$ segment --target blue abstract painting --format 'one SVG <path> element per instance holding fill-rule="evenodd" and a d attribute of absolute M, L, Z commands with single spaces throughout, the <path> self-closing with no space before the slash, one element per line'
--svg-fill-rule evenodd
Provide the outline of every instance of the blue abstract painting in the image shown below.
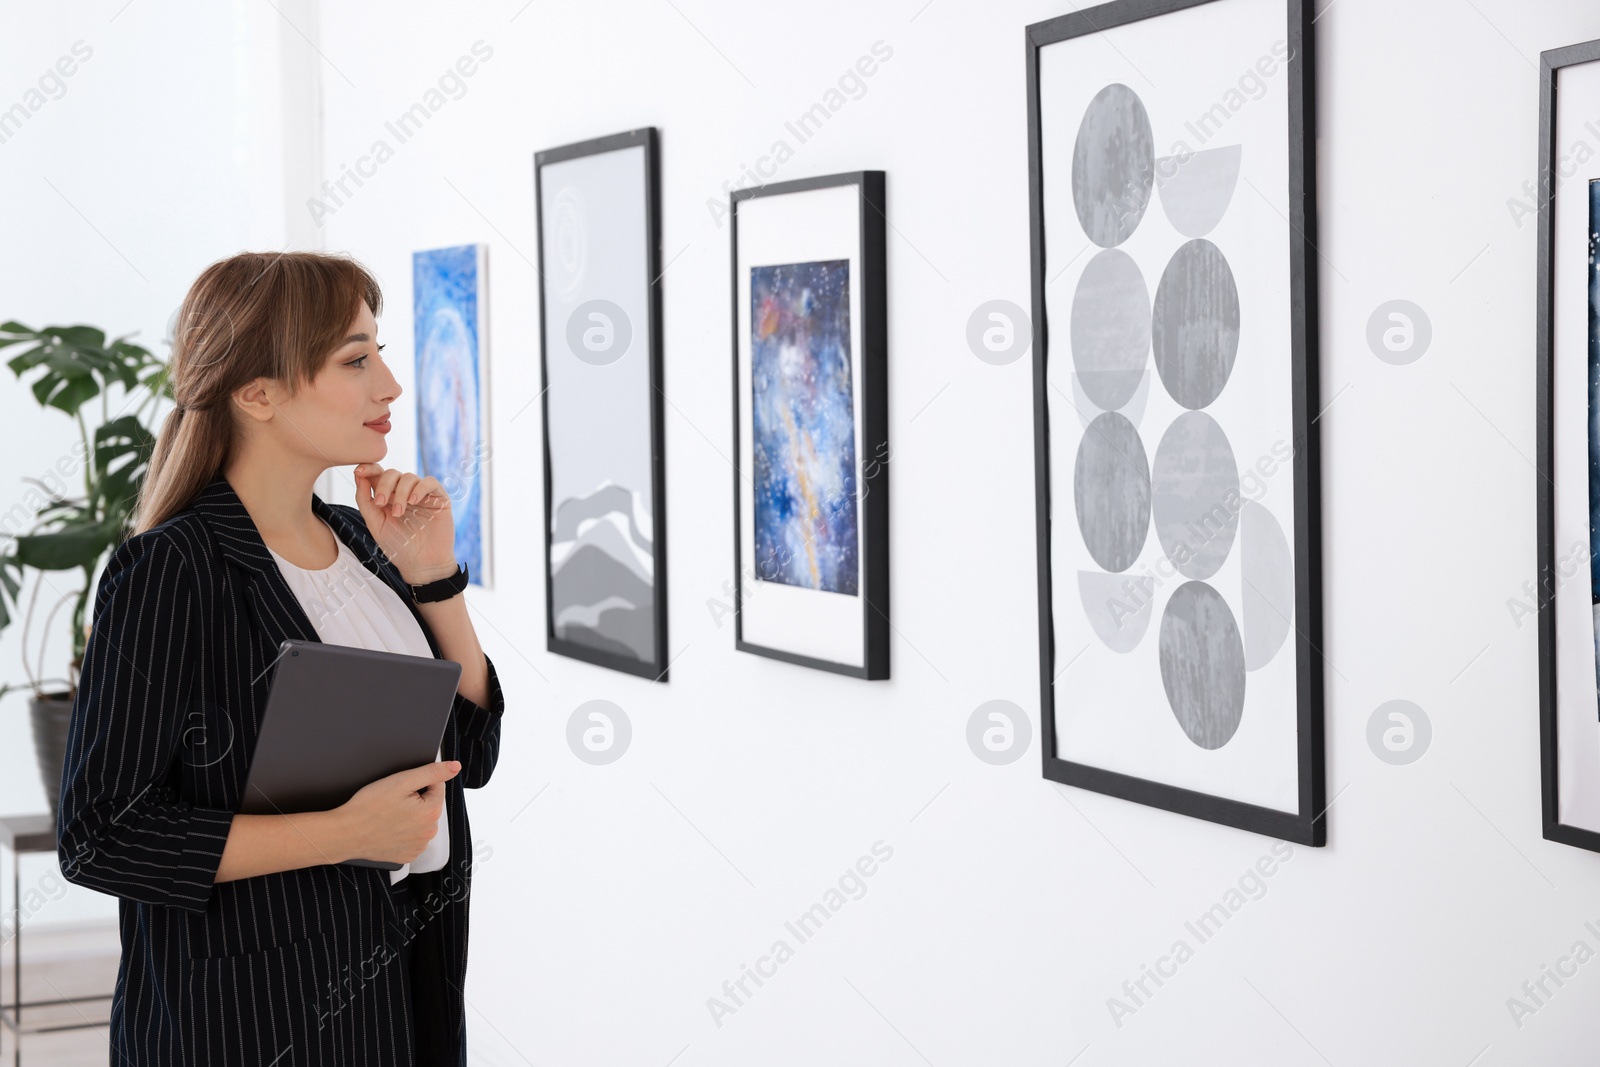
<path fill-rule="evenodd" d="M 751 358 L 754 491 L 754 574 L 757 579 L 838 594 L 857 595 L 859 562 L 855 422 L 852 381 L 849 260 L 831 260 L 751 268 Z"/>
<path fill-rule="evenodd" d="M 487 571 L 484 547 L 484 507 L 481 465 L 486 435 L 482 425 L 479 368 L 482 338 L 480 245 L 466 245 L 413 253 L 413 267 L 419 474 L 437 478 L 450 495 L 455 525 L 456 560 L 467 567 L 472 582 L 483 586 Z"/>

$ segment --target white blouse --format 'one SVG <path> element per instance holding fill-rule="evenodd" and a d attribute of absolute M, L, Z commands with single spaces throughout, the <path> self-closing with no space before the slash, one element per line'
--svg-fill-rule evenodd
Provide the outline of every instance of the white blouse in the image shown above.
<path fill-rule="evenodd" d="M 268 547 L 322 642 L 434 658 L 427 639 L 414 616 L 391 587 L 365 567 L 332 528 L 339 555 L 331 567 L 315 570 L 298 567 Z M 448 813 L 441 807 L 437 832 L 416 859 L 389 873 L 391 885 L 413 872 L 422 873 L 443 869 L 449 858 Z"/>

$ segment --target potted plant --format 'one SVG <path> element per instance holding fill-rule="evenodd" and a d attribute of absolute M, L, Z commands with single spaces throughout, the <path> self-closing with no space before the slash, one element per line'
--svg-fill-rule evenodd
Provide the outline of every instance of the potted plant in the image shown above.
<path fill-rule="evenodd" d="M 138 495 L 156 440 L 143 421 L 163 396 L 172 400 L 167 365 L 124 337 L 107 342 L 104 331 L 88 326 L 49 326 L 36 331 L 15 322 L 0 323 L 0 348 L 13 350 L 7 364 L 20 380 L 38 370 L 30 386 L 41 405 L 64 412 L 76 421 L 81 439 L 68 456 L 22 456 L 24 465 L 36 464 L 36 472 L 22 479 L 36 486 L 0 521 L 0 631 L 21 613 L 25 684 L 0 683 L 0 700 L 15 688 L 31 691 L 30 717 L 38 764 L 52 815 L 57 816 L 68 726 L 91 622 L 85 615 L 95 593 L 94 577 L 106 555 L 128 536 Z M 73 644 L 66 677 L 45 677 L 51 623 L 70 600 Z M 50 580 L 49 572 L 82 571 L 82 588 L 65 588 Z M 29 642 L 36 610 L 46 611 L 37 650 L 30 660 Z M 24 568 L 41 572 L 23 607 Z M 99 397 L 99 424 L 90 430 L 84 406 Z M 83 493 L 69 495 L 68 489 L 81 472 Z M 115 401 L 109 394 L 114 383 L 123 387 Z M 45 690 L 65 682 L 67 689 Z"/>

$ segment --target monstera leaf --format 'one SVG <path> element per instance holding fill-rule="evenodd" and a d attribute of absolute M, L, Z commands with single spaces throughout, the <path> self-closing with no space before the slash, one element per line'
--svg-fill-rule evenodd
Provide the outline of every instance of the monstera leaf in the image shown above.
<path fill-rule="evenodd" d="M 31 385 L 39 404 L 75 414 L 85 401 L 103 392 L 113 382 L 120 382 L 128 391 L 140 386 L 139 371 L 151 363 L 151 353 L 120 338 L 108 345 L 103 331 L 87 326 L 50 326 L 36 332 L 16 322 L 0 323 L 0 348 L 25 346 L 22 352 L 11 357 L 7 364 L 19 378 L 29 371 L 42 366 L 46 370 Z"/>
<path fill-rule="evenodd" d="M 92 569 L 105 551 L 121 542 L 122 522 L 109 523 L 86 518 L 77 518 L 63 523 L 55 531 L 18 536 L 15 540 L 17 563 L 45 571 L 57 571 L 78 568 Z"/>
<path fill-rule="evenodd" d="M 142 418 L 161 396 L 171 398 L 168 367 L 144 348 L 121 337 L 108 341 L 103 330 L 84 325 L 49 326 L 36 330 L 14 321 L 0 324 L 0 349 L 9 349 L 7 364 L 20 380 L 33 375 L 30 387 L 41 406 L 57 409 L 73 417 L 81 433 L 81 451 L 76 453 L 84 478 L 83 495 L 66 496 L 36 479 L 44 495 L 34 508 L 32 530 L 9 538 L 8 553 L 0 556 L 0 631 L 12 622 L 21 595 L 24 567 L 45 571 L 82 570 L 85 579 L 73 612 L 73 663 L 80 662 L 84 646 L 83 617 L 91 591 L 89 583 L 105 554 L 125 538 L 155 444 L 155 437 Z M 84 404 L 100 396 L 102 416 L 91 434 L 83 413 Z M 112 387 L 121 386 L 116 415 L 110 411 Z M 15 686 L 0 686 L 0 696 Z"/>
<path fill-rule="evenodd" d="M 94 455 L 96 490 L 105 510 L 125 517 L 130 513 L 123 505 L 131 505 L 142 482 L 157 439 L 135 416 L 125 415 L 101 425 L 95 432 Z"/>

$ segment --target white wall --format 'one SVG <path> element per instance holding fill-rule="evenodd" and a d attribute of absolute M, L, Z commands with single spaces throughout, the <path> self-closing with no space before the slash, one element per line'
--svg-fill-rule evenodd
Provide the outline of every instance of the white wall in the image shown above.
<path fill-rule="evenodd" d="M 0 319 L 34 326 L 86 323 L 133 339 L 165 359 L 167 324 L 192 280 L 207 263 L 242 249 L 283 247 L 284 227 L 277 15 L 268 6 L 249 3 L 186 5 L 109 0 L 83 5 L 7 5 L 0 23 L 0 109 L 38 107 L 0 145 Z M 0 375 L 0 514 L 30 516 L 22 502 L 40 478 L 70 496 L 84 492 L 83 471 L 72 450 L 80 437 L 74 421 L 56 409 L 43 409 L 8 368 Z M 34 759 L 26 689 L 0 701 L 0 814 L 49 810 Z M 49 856 L 24 860 L 24 891 L 42 905 L 27 920 L 46 923 L 115 919 L 115 900 L 65 885 Z M 81 572 L 47 573 L 27 649 L 30 664 L 42 657 L 46 679 L 65 679 L 70 659 L 70 598 L 46 627 L 50 607 L 83 587 Z M 24 684 L 22 625 L 18 621 L 0 633 L 0 679 Z M 31 98 L 26 94 L 76 45 L 87 56 L 70 75 Z M 106 417 L 97 401 L 84 410 L 89 428 L 129 410 L 120 388 L 107 397 Z M 0 861 L 9 930 L 11 858 Z M 40 573 L 29 570 L 24 595 L 31 597 Z"/>
<path fill-rule="evenodd" d="M 1029 301 L 1023 26 L 1070 9 L 1062 3 L 730 4 L 501 4 L 468 12 L 415 2 L 372 11 L 328 3 L 315 26 L 325 127 L 316 145 L 294 149 L 336 180 L 480 38 L 494 56 L 321 225 L 255 219 L 294 195 L 263 187 L 223 144 L 255 106 L 212 85 L 231 65 L 216 54 L 241 26 L 254 55 L 271 55 L 282 29 L 241 8 L 196 25 L 143 0 L 109 26 L 104 63 L 43 114 L 60 143 L 22 164 L 0 145 L 8 208 L 56 169 L 70 173 L 82 207 L 164 289 L 153 295 L 92 234 L 66 254 L 57 235 L 82 222 L 59 206 L 30 212 L 4 260 L 8 315 L 157 324 L 214 249 L 291 234 L 363 257 L 386 284 L 386 354 L 410 385 L 410 252 L 470 240 L 490 244 L 495 589 L 471 593 L 475 619 L 510 695 L 501 763 L 489 787 L 471 796 L 475 837 L 492 848 L 474 892 L 468 1023 L 475 1062 L 1144 1064 L 1527 1064 L 1589 1061 L 1600 966 L 1583 968 L 1518 1027 L 1506 1002 L 1581 939 L 1600 949 L 1600 857 L 1540 839 L 1535 634 L 1505 607 L 1534 573 L 1534 227 L 1506 210 L 1535 171 L 1538 51 L 1600 36 L 1593 5 L 1335 0 L 1318 21 L 1325 556 L 1330 844 L 1296 849 L 1253 899 L 1118 1028 L 1106 1002 L 1157 959 L 1274 844 L 1266 838 L 1044 782 L 1038 771 L 1031 405 L 1028 363 L 987 366 L 965 347 L 966 317 L 983 300 Z M 894 56 L 780 173 L 781 179 L 870 167 L 889 173 L 894 681 L 866 684 L 737 653 L 707 607 L 732 576 L 727 235 L 705 206 L 879 39 Z M 646 124 L 661 129 L 672 681 L 658 686 L 543 651 L 533 151 Z M 988 699 L 1014 700 L 1033 716 L 1035 751 L 1005 768 L 980 763 L 965 745 L 967 716 Z M 621 704 L 635 726 L 632 748 L 609 767 L 581 764 L 564 740 L 568 715 L 595 697 Z M 1365 742 L 1369 715 L 1394 697 L 1422 705 L 1436 732 L 1428 755 L 1405 768 L 1380 763 Z M 1372 309 L 1396 297 L 1418 302 L 1434 323 L 1432 348 L 1409 367 L 1380 362 L 1364 339 Z M 867 887 L 804 945 L 784 929 L 880 839 L 894 850 Z M 178 147 L 203 178 L 73 173 L 52 151 L 104 160 L 108 143 L 141 148 L 153 163 Z M 719 1028 L 706 1003 L 782 937 L 796 954 Z M 65 21 L 3 38 L 31 70 L 79 35 Z M 400 398 L 389 463 L 413 465 L 411 394 Z M 159 72 L 178 55 L 218 67 L 210 78 Z M 166 110 L 181 100 L 200 111 L 187 142 Z M 111 33 L 151 36 L 115 68 Z"/>

